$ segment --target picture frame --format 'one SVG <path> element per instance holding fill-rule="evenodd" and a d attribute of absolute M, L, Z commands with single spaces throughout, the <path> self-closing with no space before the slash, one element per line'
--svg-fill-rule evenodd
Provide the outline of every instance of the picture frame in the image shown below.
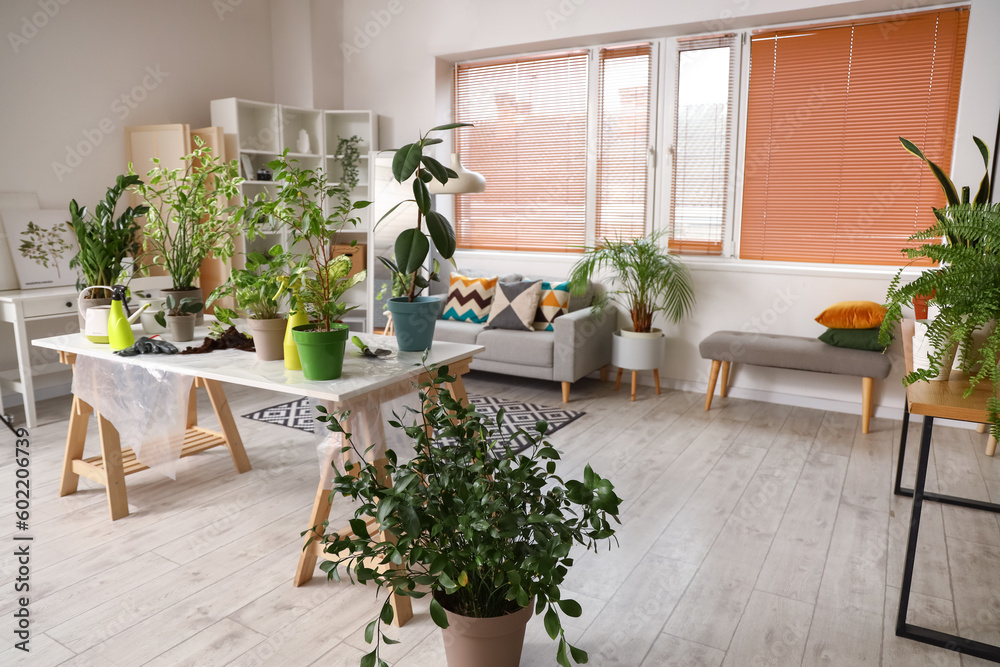
<path fill-rule="evenodd" d="M 67 224 L 67 214 L 64 210 L 24 209 L 2 209 L 0 213 L 0 221 L 6 234 L 8 247 L 20 288 L 24 290 L 48 287 L 74 285 L 77 280 L 77 272 L 68 266 L 78 251 L 78 243 L 74 234 Z"/>

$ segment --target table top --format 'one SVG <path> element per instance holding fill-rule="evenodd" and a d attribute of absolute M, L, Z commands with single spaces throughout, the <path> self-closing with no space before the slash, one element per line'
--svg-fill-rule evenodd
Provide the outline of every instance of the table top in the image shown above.
<path fill-rule="evenodd" d="M 922 381 L 907 386 L 906 392 L 910 413 L 934 417 L 981 423 L 988 422 L 987 399 L 993 395 L 993 385 L 989 382 L 980 383 L 968 397 L 963 396 L 969 387 L 968 376 L 958 371 L 952 371 L 949 381 Z M 904 357 L 907 374 L 912 371 L 912 340 L 914 333 L 914 321 L 907 319 L 901 323 L 901 334 L 903 338 Z"/>
<path fill-rule="evenodd" d="M 51 297 L 57 297 L 72 296 L 74 301 L 80 292 L 72 284 L 67 286 L 51 287 L 23 290 L 6 290 L 0 291 L 0 302 L 12 302 Z"/>
<path fill-rule="evenodd" d="M 204 354 L 182 355 L 143 355 L 128 357 L 115 356 L 109 346 L 90 342 L 81 334 L 75 333 L 34 340 L 33 345 L 43 348 L 141 366 L 154 370 L 173 372 L 224 382 L 338 402 L 354 398 L 418 375 L 423 371 L 422 352 L 399 352 L 394 337 L 357 334 L 370 348 L 391 348 L 392 355 L 377 359 L 364 357 L 359 349 L 348 341 L 341 379 L 329 381 L 307 381 L 301 371 L 286 370 L 283 361 L 259 361 L 254 353 L 236 350 L 222 350 Z M 426 365 L 443 365 L 469 359 L 486 348 L 482 346 L 435 341 L 426 360 Z M 196 327 L 194 340 L 187 343 L 174 343 L 179 349 L 199 345 L 208 332 L 207 327 Z M 136 339 L 144 334 L 136 329 Z M 167 333 L 162 338 L 171 342 Z"/>

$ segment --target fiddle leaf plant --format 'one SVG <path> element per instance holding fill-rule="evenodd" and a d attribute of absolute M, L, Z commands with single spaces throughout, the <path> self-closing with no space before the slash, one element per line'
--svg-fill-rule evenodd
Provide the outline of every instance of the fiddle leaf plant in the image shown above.
<path fill-rule="evenodd" d="M 280 244 L 275 244 L 266 253 L 256 252 L 246 253 L 244 269 L 233 269 L 227 281 L 214 290 L 208 300 L 208 305 L 222 298 L 233 297 L 238 309 L 246 313 L 252 319 L 260 320 L 277 319 L 281 318 L 279 298 L 283 289 L 283 281 L 291 256 Z M 219 313 L 220 308 L 216 308 L 215 317 L 220 320 Z"/>
<path fill-rule="evenodd" d="M 135 186 L 141 181 L 138 175 L 118 175 L 115 184 L 108 188 L 104 199 L 98 203 L 92 213 L 72 199 L 69 205 L 70 219 L 67 223 L 77 238 L 79 249 L 68 266 L 81 270 L 83 284 L 78 283 L 77 287 L 120 284 L 124 281 L 126 258 L 137 256 L 141 247 L 138 237 L 139 227 L 136 219 L 145 215 L 148 209 L 147 205 L 129 206 L 116 218 L 115 211 L 121 197 L 128 188 Z M 93 290 L 89 298 L 110 298 L 110 291 Z"/>
<path fill-rule="evenodd" d="M 519 430 L 512 436 L 505 435 L 503 409 L 492 419 L 453 395 L 448 388 L 456 379 L 446 366 L 427 369 L 430 379 L 419 384 L 420 410 L 408 409 L 415 420 L 396 414 L 388 425 L 401 430 L 413 442 L 415 455 L 404 463 L 392 449 L 385 452 L 383 467 L 370 462 L 343 427 L 348 413 L 329 413 L 320 406 L 318 420 L 350 444 L 343 449 L 361 463 L 345 463 L 335 476 L 333 492 L 357 503 L 350 534 L 332 533 L 322 538 L 327 560 L 320 565 L 330 578 L 340 581 L 342 569 L 353 583 L 373 583 L 397 595 L 420 598 L 431 591 L 430 616 L 439 627 L 449 626 L 444 609 L 460 615 L 482 618 L 503 616 L 533 604 L 535 614 L 543 615 L 547 634 L 558 643 L 556 663 L 569 667 L 569 655 L 579 664 L 588 661 L 586 652 L 567 643 L 561 617 L 582 615 L 580 603 L 563 596 L 560 589 L 573 562 L 570 552 L 576 544 L 592 551 L 613 540 L 621 502 L 612 484 L 587 465 L 582 479 L 564 479 L 557 474 L 558 452 L 544 437 L 549 425 L 539 420 L 532 431 Z M 381 642 L 396 643 L 383 635 L 381 626 L 394 620 L 391 596 L 387 595 L 377 617 L 366 626 L 365 639 L 376 647 L 360 661 L 363 666 L 385 664 L 380 657 Z M 378 522 L 371 530 L 384 532 L 382 539 L 372 539 L 368 526 L 369 516 Z M 528 449 L 516 454 L 512 442 L 515 438 Z"/>
<path fill-rule="evenodd" d="M 437 126 L 420 136 L 418 141 L 406 145 L 396 150 L 391 168 L 394 180 L 401 184 L 413 177 L 412 187 L 414 197 L 398 203 L 383 215 L 379 223 L 386 219 L 401 205 L 412 202 L 417 206 L 416 225 L 401 231 L 394 242 L 394 258 L 382 257 L 378 258 L 393 276 L 394 284 L 397 280 L 404 285 L 404 294 L 411 303 L 429 285 L 429 281 L 438 279 L 436 270 L 426 277 L 422 272 L 432 244 L 442 258 L 451 260 L 456 249 L 456 240 L 453 226 L 447 218 L 433 209 L 431 197 L 427 184 L 434 180 L 443 185 L 453 178 L 457 178 L 457 173 L 423 152 L 425 148 L 444 142 L 440 137 L 430 137 L 430 133 L 472 126 L 472 124 L 458 122 Z"/>

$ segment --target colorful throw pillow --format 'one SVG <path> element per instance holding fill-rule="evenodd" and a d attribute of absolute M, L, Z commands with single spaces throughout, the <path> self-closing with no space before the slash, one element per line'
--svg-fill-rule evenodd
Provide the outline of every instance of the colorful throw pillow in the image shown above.
<path fill-rule="evenodd" d="M 450 278 L 450 283 L 448 295 L 442 319 L 460 321 L 481 324 L 486 322 L 490 313 L 498 280 L 497 276 L 485 278 L 473 278 L 453 273 Z"/>
<path fill-rule="evenodd" d="M 843 301 L 832 305 L 815 318 L 816 322 L 826 327 L 836 329 L 866 329 L 880 327 L 886 313 L 886 308 L 877 303 L 869 301 Z"/>
<path fill-rule="evenodd" d="M 570 297 L 569 281 L 556 284 L 542 281 L 540 290 L 541 294 L 537 310 L 534 317 L 533 328 L 539 331 L 553 331 L 553 321 L 558 317 L 568 312 Z"/>
<path fill-rule="evenodd" d="M 486 328 L 491 329 L 504 329 L 534 331 L 532 325 L 541 295 L 541 281 L 524 281 L 513 283 L 499 283 L 496 292 Z"/>
<path fill-rule="evenodd" d="M 886 348 L 878 343 L 879 327 L 865 329 L 846 329 L 830 328 L 818 337 L 823 342 L 836 347 L 860 350 L 883 352 Z"/>

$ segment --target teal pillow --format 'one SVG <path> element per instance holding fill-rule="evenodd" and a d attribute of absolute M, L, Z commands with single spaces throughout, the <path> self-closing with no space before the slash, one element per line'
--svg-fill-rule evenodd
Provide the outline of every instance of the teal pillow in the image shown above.
<path fill-rule="evenodd" d="M 819 340 L 830 345 L 843 348 L 871 351 L 883 352 L 885 348 L 878 342 L 880 328 L 876 327 L 865 329 L 844 329 L 830 328 L 819 336 Z"/>

